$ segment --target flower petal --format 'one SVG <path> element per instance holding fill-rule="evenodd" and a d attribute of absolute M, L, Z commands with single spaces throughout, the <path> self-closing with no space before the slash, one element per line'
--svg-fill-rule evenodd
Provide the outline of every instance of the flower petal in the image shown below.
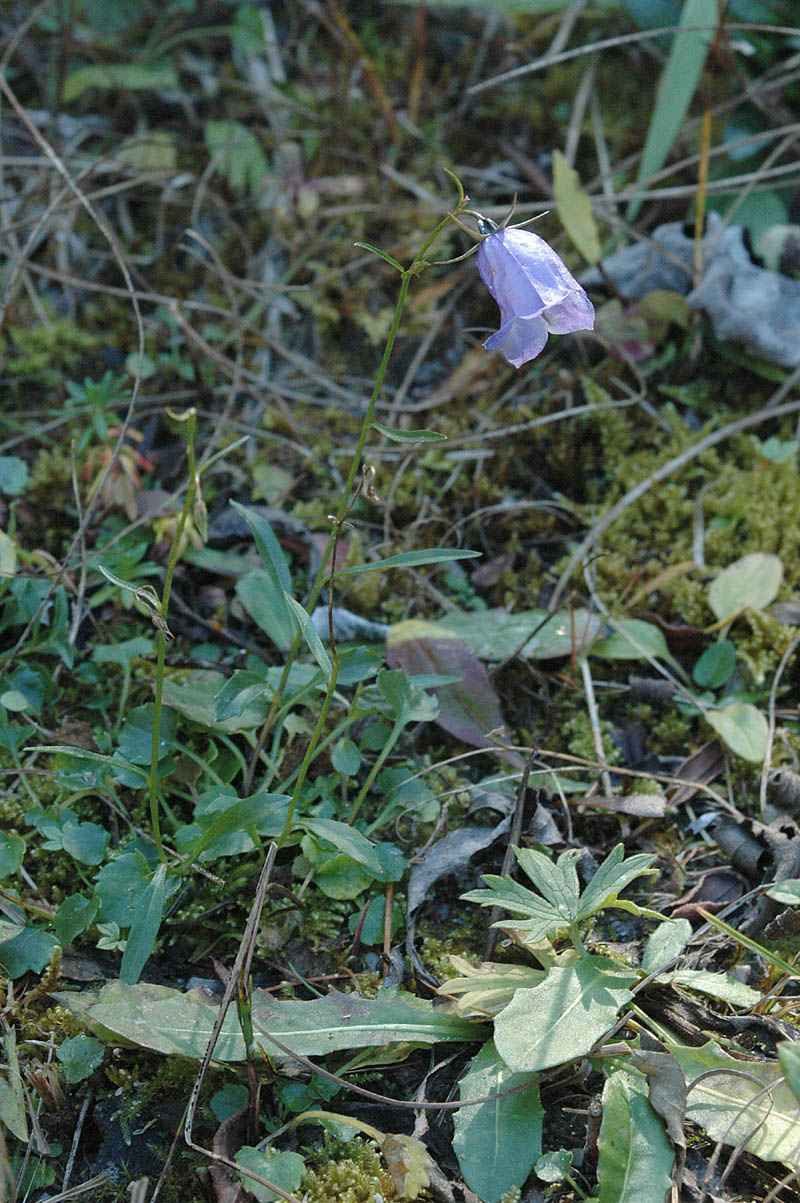
<path fill-rule="evenodd" d="M 507 253 L 504 244 L 497 236 L 507 231 L 499 231 L 487 237 L 479 247 L 477 261 L 480 274 L 489 291 L 500 307 L 502 320 L 505 321 L 514 314 L 532 315 L 540 312 L 549 304 L 557 302 L 564 294 L 543 299 L 539 294 L 523 264 L 514 256 Z"/>
<path fill-rule="evenodd" d="M 545 310 L 542 316 L 548 328 L 551 333 L 564 334 L 582 330 L 591 330 L 594 326 L 595 312 L 592 303 L 581 288 L 580 291 L 572 293 L 558 304 Z"/>
<path fill-rule="evenodd" d="M 545 344 L 548 332 L 565 333 L 594 328 L 594 309 L 583 288 L 571 274 L 555 251 L 541 238 L 529 231 L 514 228 L 497 230 L 487 236 L 479 246 L 477 259 L 479 272 L 489 291 L 500 307 L 501 329 L 483 344 L 489 350 L 499 349 L 508 361 L 518 367 L 539 355 Z"/>
<path fill-rule="evenodd" d="M 507 361 L 517 368 L 533 359 L 541 353 L 547 341 L 548 331 L 544 320 L 540 315 L 516 316 L 503 323 L 500 330 L 490 336 L 483 345 L 488 350 L 499 350 Z"/>

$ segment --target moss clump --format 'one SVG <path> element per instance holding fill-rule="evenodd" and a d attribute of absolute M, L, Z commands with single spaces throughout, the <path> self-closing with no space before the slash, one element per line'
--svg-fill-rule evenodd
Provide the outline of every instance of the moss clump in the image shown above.
<path fill-rule="evenodd" d="M 395 1187 L 375 1145 L 370 1142 L 352 1141 L 346 1144 L 327 1139 L 318 1166 L 307 1170 L 302 1181 L 301 1190 L 308 1203 L 377 1203 L 381 1200 L 387 1201 L 396 1197 Z M 347 1155 L 341 1158 L 343 1149 Z"/>
<path fill-rule="evenodd" d="M 680 755 L 685 756 L 692 741 L 692 730 L 696 720 L 683 714 L 672 703 L 665 711 L 645 703 L 632 707 L 629 713 L 632 720 L 640 722 L 648 733 L 648 748 L 657 748 L 662 755 Z M 636 789 L 646 793 L 644 784 L 637 784 Z"/>
<path fill-rule="evenodd" d="M 584 711 L 576 711 L 561 723 L 562 738 L 566 741 L 566 750 L 576 756 L 591 761 L 597 760 L 591 723 L 588 714 Z M 601 720 L 600 727 L 607 764 L 621 763 L 622 754 L 613 742 L 612 733 L 612 723 Z"/>
<path fill-rule="evenodd" d="M 667 566 L 692 561 L 696 503 L 702 495 L 705 558 L 712 574 L 749 552 L 770 552 L 782 557 L 785 573 L 784 589 L 788 593 L 800 586 L 800 572 L 791 533 L 800 521 L 800 477 L 793 462 L 774 463 L 763 458 L 758 440 L 743 434 L 702 453 L 672 477 L 655 485 L 623 513 L 604 537 L 595 567 L 597 590 L 613 610 L 625 593 L 660 575 Z M 588 504 L 583 507 L 587 524 L 614 505 L 626 492 L 680 452 L 697 443 L 707 431 L 691 431 L 670 405 L 660 412 L 671 428 L 671 436 L 656 428 L 645 428 L 632 412 L 604 411 L 591 421 L 592 441 L 581 446 Z M 705 626 L 715 618 L 708 605 L 708 574 L 696 571 L 662 583 L 643 603 L 682 623 Z"/>
<path fill-rule="evenodd" d="M 734 641 L 738 660 L 745 665 L 755 685 L 761 686 L 773 676 L 783 655 L 796 636 L 796 628 L 781 624 L 769 614 L 759 611 L 747 611 L 736 623 L 729 637 Z M 749 628 L 750 635 L 743 637 L 745 628 Z"/>
<path fill-rule="evenodd" d="M 9 328 L 7 336 L 0 340 L 0 349 L 4 363 L 4 371 L 11 377 L 33 376 L 39 384 L 49 388 L 59 387 L 65 375 L 73 371 L 80 363 L 83 353 L 97 344 L 98 336 L 88 332 L 72 320 L 52 315 L 43 323 L 32 317 L 31 327 L 15 326 Z"/>
<path fill-rule="evenodd" d="M 42 449 L 37 456 L 32 468 L 30 479 L 26 492 L 26 499 L 35 507 L 47 507 L 53 510 L 61 510 L 72 498 L 72 462 L 69 450 L 59 446 L 52 449 Z"/>

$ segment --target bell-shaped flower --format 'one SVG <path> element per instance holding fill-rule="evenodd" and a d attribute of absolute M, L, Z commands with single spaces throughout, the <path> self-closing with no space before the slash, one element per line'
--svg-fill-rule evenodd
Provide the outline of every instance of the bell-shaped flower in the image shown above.
<path fill-rule="evenodd" d="M 508 362 L 518 367 L 535 358 L 544 348 L 549 333 L 563 334 L 594 328 L 594 308 L 584 290 L 552 248 L 536 234 L 519 228 L 503 228 L 494 231 L 484 238 L 478 249 L 477 262 L 480 274 L 489 291 L 500 307 L 502 326 L 483 343 L 487 350 L 499 350 Z"/>

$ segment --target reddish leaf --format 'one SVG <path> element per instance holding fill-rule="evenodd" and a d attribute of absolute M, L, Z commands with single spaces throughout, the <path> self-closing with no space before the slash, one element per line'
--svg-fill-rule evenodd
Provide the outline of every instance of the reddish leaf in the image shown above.
<path fill-rule="evenodd" d="M 454 636 L 443 626 L 415 621 L 395 624 L 388 639 L 387 662 L 391 668 L 401 668 L 409 676 L 427 674 L 452 676 L 458 679 L 452 683 L 440 686 L 435 690 L 439 706 L 439 714 L 436 721 L 443 729 L 465 743 L 478 748 L 496 748 L 486 734 L 503 726 L 504 722 L 499 700 L 485 667 L 466 644 Z"/>

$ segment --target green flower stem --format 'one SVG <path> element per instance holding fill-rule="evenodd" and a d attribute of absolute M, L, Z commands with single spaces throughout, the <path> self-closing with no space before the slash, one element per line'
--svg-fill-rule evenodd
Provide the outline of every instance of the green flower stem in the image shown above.
<path fill-rule="evenodd" d="M 186 422 L 185 434 L 188 460 L 188 483 L 186 497 L 178 522 L 175 535 L 168 560 L 164 584 L 156 621 L 157 631 L 157 651 L 150 772 L 148 778 L 148 791 L 152 834 L 160 861 L 165 864 L 168 860 L 161 834 L 158 779 L 159 748 L 165 666 L 166 639 L 168 634 L 167 617 L 173 577 L 179 556 L 181 543 L 187 520 L 194 503 L 198 481 L 194 446 L 196 431 L 196 410 L 192 407 L 179 419 Z"/>
<path fill-rule="evenodd" d="M 317 746 L 316 751 L 317 756 L 321 754 L 334 743 L 355 723 L 359 721 L 362 716 L 358 714 L 352 717 L 349 716 L 338 723 L 320 742 Z M 299 766 L 286 780 L 283 784 L 285 788 L 291 787 L 299 772 Z"/>
<path fill-rule="evenodd" d="M 334 654 L 331 678 L 328 686 L 317 721 L 312 733 L 302 761 L 300 765 L 288 809 L 285 824 L 277 843 L 281 849 L 291 834 L 294 816 L 299 798 L 306 776 L 325 726 L 335 687 L 339 666 L 338 658 Z"/>
<path fill-rule="evenodd" d="M 306 606 L 310 613 L 313 609 L 325 582 L 328 562 L 340 528 L 354 500 L 353 492 L 374 413 L 384 382 L 412 279 L 428 265 L 426 256 L 432 245 L 447 226 L 457 219 L 457 214 L 463 210 L 467 202 L 459 182 L 459 201 L 454 213 L 443 218 L 428 237 L 408 267 L 402 271 L 400 288 L 391 325 L 384 350 L 339 505 L 334 518 L 334 525 L 321 559 Z M 287 654 L 287 659 L 274 697 L 259 737 L 254 763 L 275 721 L 289 674 L 302 642 L 302 634 L 298 631 Z M 300 770 L 300 785 L 305 777 L 304 762 L 310 762 L 321 728 L 318 723 Z M 323 704 L 323 712 L 327 715 L 336 677 L 335 670 Z M 293 814 L 298 787 L 296 787 L 289 813 Z"/>
<path fill-rule="evenodd" d="M 405 722 L 395 722 L 391 732 L 374 763 L 358 794 L 349 809 L 348 820 L 352 822 L 362 805 L 375 779 L 398 740 L 406 724 Z"/>

